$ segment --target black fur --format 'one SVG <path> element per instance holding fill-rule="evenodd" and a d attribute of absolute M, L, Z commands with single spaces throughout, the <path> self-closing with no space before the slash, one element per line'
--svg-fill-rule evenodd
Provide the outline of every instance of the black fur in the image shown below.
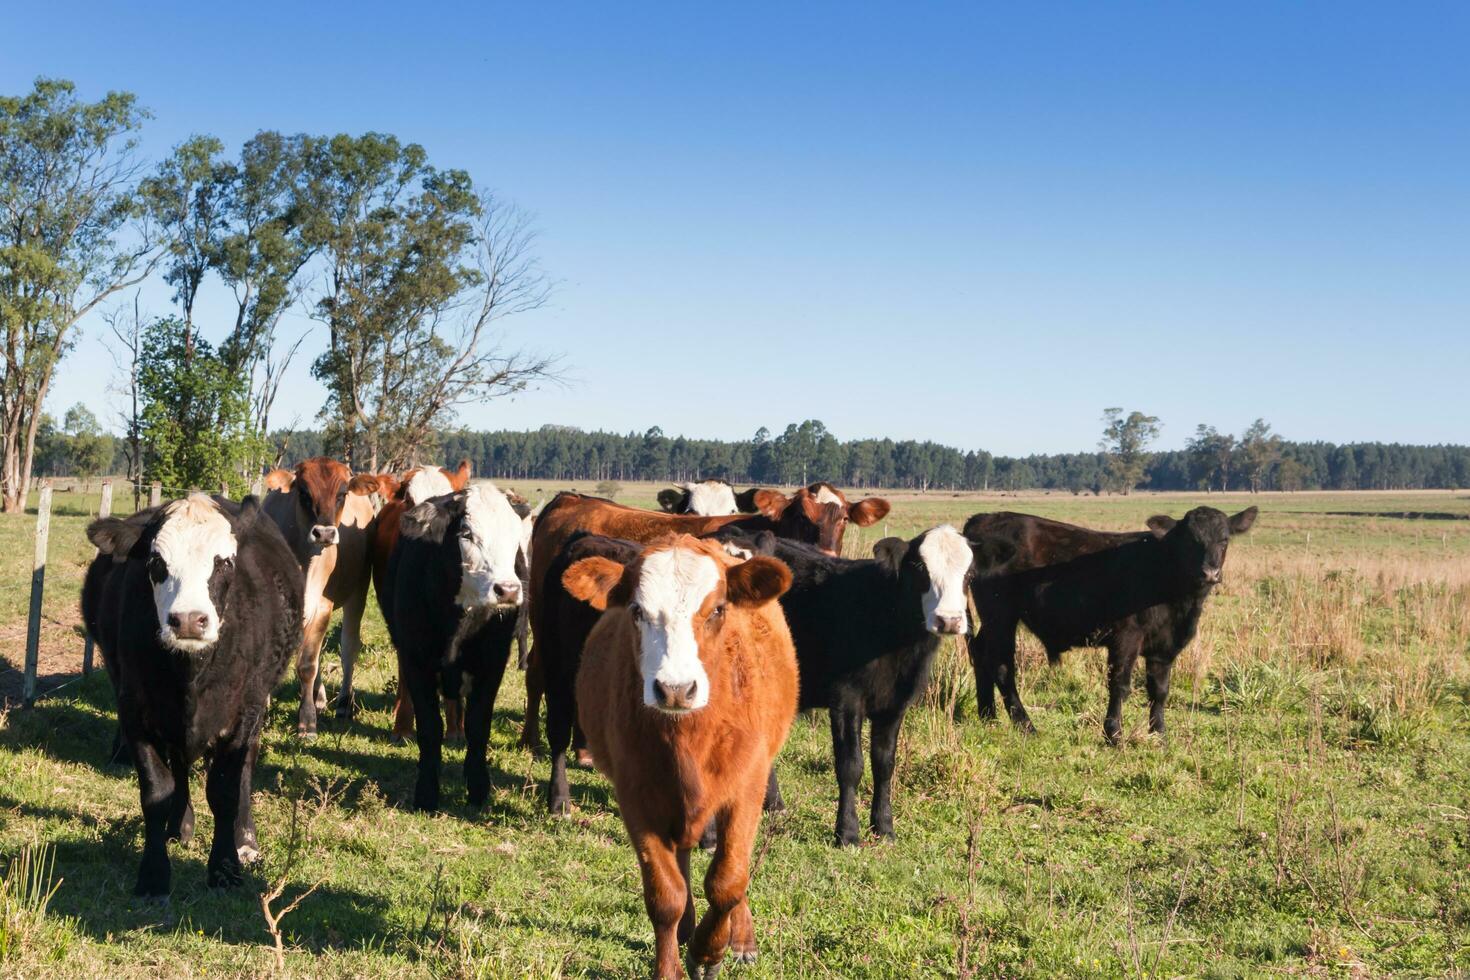
<path fill-rule="evenodd" d="M 1230 518 L 1215 508 L 1197 507 L 1178 522 L 1166 517 L 1150 518 L 1148 532 L 1109 534 L 1028 515 L 1004 512 L 974 515 L 963 531 L 974 547 L 980 572 L 971 587 L 982 628 L 969 644 L 981 717 L 995 717 L 994 690 L 998 687 L 1012 721 L 1029 731 L 1032 727 L 1015 685 L 1015 632 L 1022 623 L 1040 640 L 1054 662 L 1067 648 L 1104 645 L 1108 651 L 1110 699 L 1103 729 L 1108 742 L 1116 743 L 1122 734 L 1121 709 L 1130 688 L 1133 665 L 1141 655 L 1147 664 L 1151 731 L 1164 734 L 1164 710 L 1174 658 L 1194 637 L 1203 606 L 1222 568 L 1230 536 L 1248 531 L 1257 514 L 1254 507 Z"/>
<path fill-rule="evenodd" d="M 875 544 L 875 559 L 855 560 L 830 557 L 814 547 L 764 535 L 753 537 L 731 533 L 718 536 L 760 554 L 773 554 L 792 569 L 793 585 L 779 600 L 794 638 L 800 671 L 800 707 L 829 709 L 839 798 L 835 835 L 838 845 L 857 844 L 860 834 L 856 811 L 857 790 L 862 774 L 861 737 L 864 718 L 870 722 L 870 755 L 873 772 L 872 829 L 877 835 L 892 837 L 891 783 L 898 735 L 905 712 L 926 687 L 932 662 L 942 638 L 926 630 L 922 598 L 931 583 L 917 551 L 923 536 L 909 541 L 889 537 Z"/>
<path fill-rule="evenodd" d="M 458 537 L 464 517 L 466 490 L 425 501 L 402 514 L 399 539 L 388 562 L 389 595 L 379 597 L 414 708 L 419 757 L 414 803 L 417 810 L 438 810 L 443 727 L 438 695 L 459 698 L 463 679 L 471 683 L 464 711 L 466 746 L 465 777 L 469 802 L 478 807 L 489 797 L 489 774 L 486 756 L 494 703 L 508 660 L 517 622 L 516 609 L 484 609 L 467 613 L 455 603 L 460 588 L 462 569 Z M 517 562 L 521 580 L 526 578 L 523 555 Z M 464 632 L 457 645 L 453 642 L 460 631 Z"/>
<path fill-rule="evenodd" d="M 148 897 L 167 897 L 172 879 L 166 841 L 191 837 L 194 818 L 188 795 L 193 762 L 204 759 L 207 767 L 206 791 L 216 828 L 206 871 L 210 886 L 237 884 L 242 877 L 238 848 L 257 846 L 250 802 L 251 779 L 270 694 L 302 640 L 302 574 L 290 550 L 272 522 L 259 520 L 254 497 L 239 505 L 217 501 L 232 526 L 238 549 L 233 565 L 218 565 L 210 582 L 211 597 L 220 616 L 219 641 L 201 653 L 181 653 L 162 646 L 148 568 L 150 544 L 166 518 L 162 508 L 147 510 L 124 519 L 104 518 L 89 526 L 88 538 L 101 549 L 88 570 L 82 592 L 83 617 L 116 690 L 121 731 L 133 752 L 145 824 L 145 844 L 135 892 Z"/>

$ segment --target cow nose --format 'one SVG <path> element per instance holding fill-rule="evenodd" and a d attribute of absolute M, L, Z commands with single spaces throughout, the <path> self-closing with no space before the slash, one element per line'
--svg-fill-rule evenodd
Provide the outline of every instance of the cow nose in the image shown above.
<path fill-rule="evenodd" d="M 314 542 L 327 546 L 336 544 L 338 539 L 338 531 L 335 526 L 327 525 L 314 525 L 311 531 L 311 537 Z"/>
<path fill-rule="evenodd" d="M 697 681 L 691 681 L 679 683 L 671 683 L 655 680 L 653 687 L 655 692 L 656 699 L 660 707 L 672 709 L 686 709 L 692 706 L 697 690 Z"/>
<path fill-rule="evenodd" d="M 492 591 L 497 601 L 508 604 L 515 604 L 519 602 L 521 590 L 519 582 L 495 582 Z"/>
<path fill-rule="evenodd" d="M 936 633 L 951 635 L 957 635 L 965 632 L 965 617 L 961 615 L 951 616 L 936 615 Z"/>
<path fill-rule="evenodd" d="M 202 612 L 190 611 L 182 613 L 170 613 L 167 618 L 168 625 L 176 637 L 184 639 L 199 639 L 204 636 L 209 626 L 209 614 Z"/>
<path fill-rule="evenodd" d="M 1204 575 L 1206 582 L 1213 584 L 1219 583 L 1221 579 L 1221 570 L 1217 568 L 1205 570 Z"/>

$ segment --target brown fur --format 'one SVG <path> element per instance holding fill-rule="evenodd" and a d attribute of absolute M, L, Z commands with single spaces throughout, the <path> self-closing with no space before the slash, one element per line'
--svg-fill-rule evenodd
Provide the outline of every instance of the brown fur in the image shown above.
<path fill-rule="evenodd" d="M 608 559 L 588 558 L 570 567 L 562 580 L 574 596 L 609 605 L 587 641 L 577 683 L 578 713 L 596 764 L 611 780 L 642 874 L 645 905 L 655 930 L 658 977 L 682 977 L 679 941 L 691 938 L 688 960 L 698 970 L 720 963 L 729 949 L 745 960 L 755 954 L 754 928 L 746 895 L 750 858 L 772 762 L 785 740 L 796 710 L 798 677 L 793 643 L 776 599 L 790 586 L 790 573 L 782 563 L 762 556 L 740 564 L 715 544 L 681 536 L 657 544 L 625 569 Z M 702 552 L 714 559 L 722 579 L 694 617 L 700 657 L 710 681 L 710 701 L 704 708 L 676 717 L 645 706 L 639 662 L 639 631 L 626 607 L 648 554 L 674 547 Z M 718 845 L 704 882 L 708 911 L 695 929 L 692 887 L 688 873 L 689 854 L 710 819 L 718 821 Z M 724 602 L 724 614 L 711 624 L 710 615 Z"/>

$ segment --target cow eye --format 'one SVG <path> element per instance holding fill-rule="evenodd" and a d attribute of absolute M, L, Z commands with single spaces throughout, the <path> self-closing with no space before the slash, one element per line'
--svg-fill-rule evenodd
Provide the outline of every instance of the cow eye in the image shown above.
<path fill-rule="evenodd" d="M 167 577 L 167 565 L 160 555 L 154 553 L 149 556 L 146 564 L 146 568 L 149 575 L 154 581 L 161 581 Z"/>
<path fill-rule="evenodd" d="M 642 622 L 644 618 L 644 613 L 640 606 L 636 602 L 628 605 L 629 614 L 635 622 Z"/>

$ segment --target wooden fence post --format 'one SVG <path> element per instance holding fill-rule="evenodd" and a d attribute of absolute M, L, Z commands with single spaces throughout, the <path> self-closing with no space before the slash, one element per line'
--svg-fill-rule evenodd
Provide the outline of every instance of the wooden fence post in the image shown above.
<path fill-rule="evenodd" d="M 24 705 L 29 708 L 34 704 L 36 693 L 43 592 L 48 543 L 52 490 L 49 482 L 43 482 L 40 490 L 35 537 L 35 545 L 28 622 L 23 688 Z"/>
<path fill-rule="evenodd" d="M 110 516 L 112 505 L 113 481 L 109 479 L 102 482 L 101 489 L 101 498 L 99 504 L 97 518 L 102 519 Z M 84 639 L 83 676 L 89 676 L 93 669 L 94 653 L 94 644 L 91 635 L 87 634 Z"/>
<path fill-rule="evenodd" d="M 261 477 L 257 477 L 252 483 L 250 487 L 250 494 L 259 498 L 263 496 L 263 485 Z"/>
<path fill-rule="evenodd" d="M 155 481 L 150 485 L 149 498 L 149 508 L 156 507 L 161 503 L 161 485 L 159 481 Z"/>

